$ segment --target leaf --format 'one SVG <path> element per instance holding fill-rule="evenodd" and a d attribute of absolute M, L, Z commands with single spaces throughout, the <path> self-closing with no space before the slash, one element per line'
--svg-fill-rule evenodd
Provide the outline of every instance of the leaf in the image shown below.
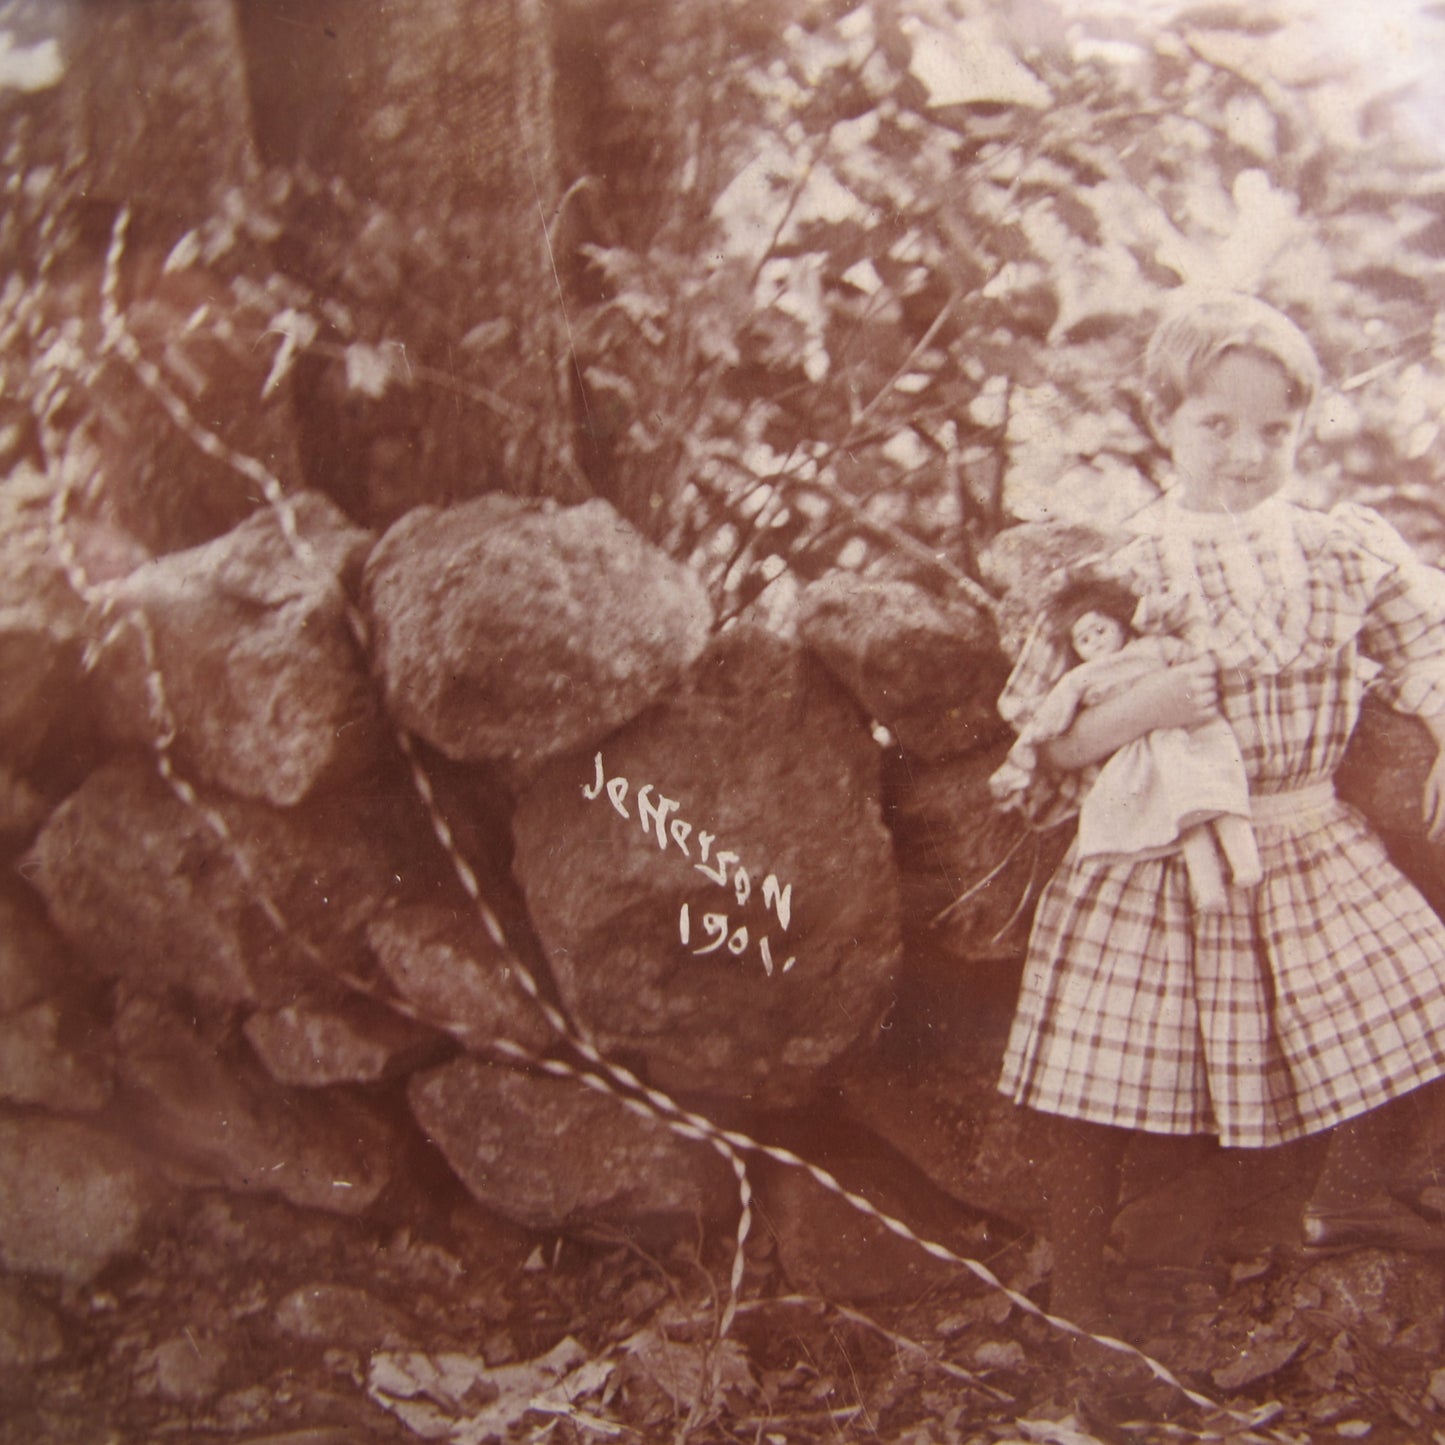
<path fill-rule="evenodd" d="M 526 1363 L 490 1368 L 483 1359 L 458 1353 L 380 1352 L 372 1356 L 368 1382 L 369 1396 L 425 1439 L 444 1439 L 457 1445 L 476 1445 L 505 1434 L 530 1411 L 566 1416 L 591 1431 L 610 1435 L 620 1433 L 620 1427 L 578 1409 L 576 1403 L 603 1388 L 615 1367 L 608 1361 L 589 1360 L 579 1343 L 569 1335 L 546 1354 Z"/>
<path fill-rule="evenodd" d="M 1021 1345 L 1015 1340 L 985 1341 L 973 1351 L 973 1364 L 980 1369 L 995 1369 L 1011 1371 L 1023 1370 L 1027 1364 L 1027 1358 Z"/>
<path fill-rule="evenodd" d="M 1224 111 L 1224 122 L 1231 140 L 1251 152 L 1261 161 L 1272 162 L 1277 154 L 1278 123 L 1274 113 L 1257 95 L 1234 95 L 1227 101 Z"/>
<path fill-rule="evenodd" d="M 1283 22 L 1272 16 L 1254 14 L 1239 5 L 1218 4 L 1204 5 L 1184 11 L 1177 18 L 1176 23 L 1211 30 L 1226 30 L 1252 36 L 1262 36 L 1275 33 L 1283 27 Z"/>
<path fill-rule="evenodd" d="M 1221 1390 L 1233 1391 L 1273 1375 L 1290 1363 L 1305 1345 L 1304 1337 L 1292 1339 L 1284 1337 L 1271 1340 L 1251 1341 L 1238 1359 L 1213 1371 L 1213 1380 Z"/>
<path fill-rule="evenodd" d="M 399 379 L 398 358 L 404 360 L 404 350 L 396 344 L 374 346 L 356 341 L 345 349 L 346 378 L 348 387 L 353 391 L 374 399 L 380 399 L 393 381 Z"/>
<path fill-rule="evenodd" d="M 505 317 L 488 319 L 479 323 L 466 332 L 459 343 L 462 348 L 477 353 L 484 352 L 512 338 L 514 331 L 513 323 Z"/>
<path fill-rule="evenodd" d="M 1021 106 L 1036 109 L 1046 109 L 1054 99 L 1048 87 L 1004 46 L 995 39 L 983 23 L 967 21 L 939 30 L 910 15 L 900 25 L 911 46 L 910 73 L 925 87 L 929 108 L 975 104 Z"/>
<path fill-rule="evenodd" d="M 0 90 L 17 89 L 29 94 L 54 87 L 64 75 L 64 66 L 59 45 L 55 39 L 51 38 L 30 46 L 16 45 L 12 31 L 4 30 L 0 32 Z"/>
<path fill-rule="evenodd" d="M 666 1393 L 678 1409 L 689 1414 L 707 1403 L 715 1403 L 722 1390 L 735 1389 L 749 1393 L 757 1389 L 747 1356 L 735 1340 L 725 1339 L 715 1345 L 710 1342 L 681 1343 L 670 1340 L 655 1327 L 648 1327 L 625 1340 L 623 1347 L 658 1387 Z"/>
<path fill-rule="evenodd" d="M 588 365 L 584 370 L 584 378 L 589 388 L 599 392 L 610 392 L 617 396 L 625 405 L 635 405 L 637 400 L 637 388 L 629 378 L 607 368 L 596 365 Z"/>
<path fill-rule="evenodd" d="M 176 243 L 167 256 L 162 269 L 164 275 L 188 268 L 200 258 L 201 246 L 198 232 L 193 229 L 186 232 Z"/>
<path fill-rule="evenodd" d="M 262 400 L 274 393 L 289 372 L 298 353 L 314 341 L 318 328 L 314 319 L 291 308 L 287 308 L 272 318 L 267 334 L 281 334 L 282 341 L 261 391 Z"/>
<path fill-rule="evenodd" d="M 1075 1417 L 1070 1415 L 1060 1420 L 1022 1418 L 1015 1423 L 1027 1442 L 1035 1442 L 1039 1445 L 1104 1445 L 1097 1437 L 1083 1429 Z M 1008 1445 L 1007 1441 L 998 1445 Z"/>

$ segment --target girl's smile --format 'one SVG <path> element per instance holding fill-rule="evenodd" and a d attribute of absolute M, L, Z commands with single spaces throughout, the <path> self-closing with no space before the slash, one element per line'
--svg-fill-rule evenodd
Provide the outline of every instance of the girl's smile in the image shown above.
<path fill-rule="evenodd" d="M 1181 486 L 1181 503 L 1187 508 L 1200 511 L 1245 512 L 1276 494 L 1292 476 L 1303 416 L 1285 372 L 1276 362 L 1256 352 L 1238 350 L 1227 353 L 1205 374 L 1199 387 L 1166 418 L 1155 419 L 1158 436 L 1170 452 Z"/>

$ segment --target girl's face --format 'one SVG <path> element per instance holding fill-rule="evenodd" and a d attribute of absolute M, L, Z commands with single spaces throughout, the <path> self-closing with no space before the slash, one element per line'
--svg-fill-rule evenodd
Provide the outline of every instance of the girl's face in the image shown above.
<path fill-rule="evenodd" d="M 1070 638 L 1074 651 L 1081 661 L 1086 662 L 1118 651 L 1126 641 L 1125 629 L 1117 619 L 1100 612 L 1088 611 L 1077 618 L 1070 629 Z"/>
<path fill-rule="evenodd" d="M 1293 399 L 1284 369 L 1272 360 L 1246 350 L 1227 353 L 1203 376 L 1201 384 L 1169 417 L 1157 421 L 1158 436 L 1170 452 L 1181 487 L 1183 506 L 1192 510 L 1212 512 L 1244 512 L 1273 496 L 1292 477 L 1303 412 Z"/>

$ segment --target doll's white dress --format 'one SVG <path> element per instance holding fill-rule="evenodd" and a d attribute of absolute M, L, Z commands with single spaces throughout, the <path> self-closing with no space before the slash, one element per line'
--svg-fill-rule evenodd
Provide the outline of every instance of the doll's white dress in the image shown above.
<path fill-rule="evenodd" d="M 1248 784 L 1238 743 L 1223 717 L 1194 729 L 1159 728 L 1137 738 L 1082 775 L 1086 791 L 1080 803 L 1076 849 L 1081 857 L 1148 853 L 1174 847 L 1186 829 L 1222 815 L 1250 817 Z M 1012 793 L 1022 794 L 1034 778 L 1040 745 L 1067 733 L 1077 714 L 1190 654 L 1189 644 L 1176 637 L 1148 635 L 1130 639 L 1118 652 L 1077 664 L 1055 684 L 1018 738 L 1005 763 L 994 775 L 991 788 L 1001 803 Z"/>

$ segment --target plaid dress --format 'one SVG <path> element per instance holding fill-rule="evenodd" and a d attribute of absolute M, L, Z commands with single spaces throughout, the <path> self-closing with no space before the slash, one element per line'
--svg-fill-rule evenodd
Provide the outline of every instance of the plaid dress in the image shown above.
<path fill-rule="evenodd" d="M 1191 512 L 1166 504 L 1150 529 L 1117 552 L 1110 565 L 1141 595 L 1193 594 L 1189 642 L 1219 658 L 1222 712 L 1239 740 L 1252 794 L 1264 880 L 1253 889 L 1231 888 L 1223 914 L 1195 912 L 1181 856 L 1081 859 L 1072 848 L 1041 897 L 999 1086 L 1016 1101 L 1045 1112 L 1159 1133 L 1216 1135 L 1226 1146 L 1267 1147 L 1326 1128 L 1445 1074 L 1445 926 L 1395 867 L 1357 813 L 1334 798 L 1330 780 L 1355 724 L 1367 684 L 1401 710 L 1428 717 L 1445 711 L 1445 575 L 1422 564 L 1383 519 L 1360 507 L 1313 513 L 1274 499 L 1242 515 Z M 1024 650 L 1000 705 L 1006 717 L 1025 721 L 1066 667 L 1040 629 Z M 1053 812 L 1068 803 L 1071 779 L 1058 777 Z"/>

